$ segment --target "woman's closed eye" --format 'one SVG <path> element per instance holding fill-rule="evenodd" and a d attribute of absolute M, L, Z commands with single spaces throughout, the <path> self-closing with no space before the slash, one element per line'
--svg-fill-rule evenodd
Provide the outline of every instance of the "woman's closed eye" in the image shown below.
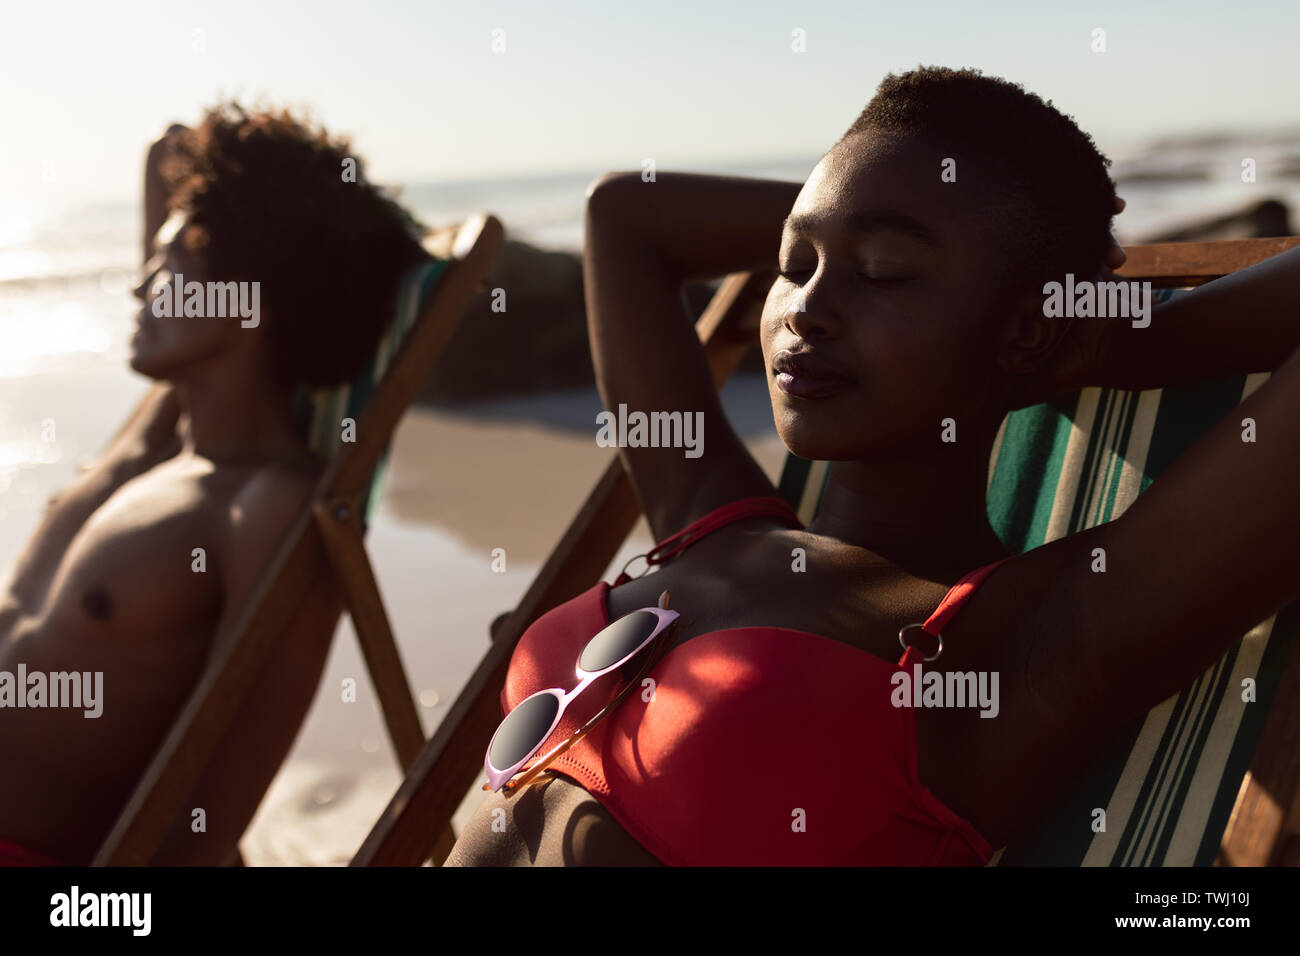
<path fill-rule="evenodd" d="M 862 279 L 874 285 L 888 287 L 901 285 L 918 277 L 919 271 L 915 262 L 903 258 L 895 259 L 873 252 L 869 252 L 857 258 L 857 272 Z"/>
<path fill-rule="evenodd" d="M 858 277 L 875 287 L 890 288 L 900 287 L 917 279 L 914 275 L 860 272 Z M 802 285 L 809 281 L 816 271 L 811 269 L 804 270 L 787 268 L 779 271 L 779 276 L 783 279 L 796 285 Z"/>
<path fill-rule="evenodd" d="M 857 265 L 856 273 L 860 279 L 879 287 L 895 287 L 911 282 L 919 277 L 918 270 L 913 266 L 902 263 L 878 261 Z M 787 261 L 778 265 L 778 275 L 783 279 L 797 285 L 802 285 L 809 281 L 817 271 L 817 264 L 795 261 Z"/>

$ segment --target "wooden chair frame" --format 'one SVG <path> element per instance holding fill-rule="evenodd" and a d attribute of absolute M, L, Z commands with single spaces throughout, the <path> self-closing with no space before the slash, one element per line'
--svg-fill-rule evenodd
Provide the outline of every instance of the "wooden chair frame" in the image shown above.
<path fill-rule="evenodd" d="M 528 626 L 542 614 L 586 590 L 608 568 L 639 516 L 639 504 L 616 453 L 514 612 L 495 633 L 493 643 L 352 861 L 352 866 L 419 865 L 431 857 L 439 865 L 446 857 L 437 841 L 481 771 L 485 748 L 500 719 L 499 695 L 515 645 Z M 1234 865 L 1261 865 L 1300 861 L 1300 755 L 1294 743 L 1300 733 L 1300 653 L 1293 652 L 1222 842 L 1220 861 Z M 1197 286 L 1300 245 L 1300 237 L 1129 246 L 1121 278 L 1151 281 L 1154 288 Z M 745 272 L 725 278 L 696 327 L 718 387 L 731 375 L 756 337 L 758 318 L 772 276 Z"/>
<path fill-rule="evenodd" d="M 94 865 L 140 865 L 148 863 L 195 786 L 259 673 L 273 645 L 289 631 L 332 634 L 343 606 L 350 612 L 396 753 L 404 771 L 413 767 L 426 739 L 364 544 L 363 504 L 377 466 L 403 414 L 419 392 L 450 339 L 471 296 L 479 289 L 503 239 L 502 225 L 492 216 L 478 215 L 454 229 L 432 234 L 424 244 L 429 253 L 448 261 L 411 328 L 358 418 L 355 441 L 340 447 L 319 482 L 312 503 L 304 509 L 231 628 L 240 635 L 206 669 L 96 856 Z M 450 848 L 449 826 L 436 839 L 441 853 Z"/>

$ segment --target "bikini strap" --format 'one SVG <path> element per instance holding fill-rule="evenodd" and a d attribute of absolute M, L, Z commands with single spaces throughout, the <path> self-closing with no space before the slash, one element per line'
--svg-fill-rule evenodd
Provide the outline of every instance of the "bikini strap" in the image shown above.
<path fill-rule="evenodd" d="M 903 636 L 909 629 L 918 627 L 939 641 L 939 648 L 936 659 L 942 651 L 942 631 L 991 573 L 1012 556 L 1008 556 L 994 563 L 978 568 L 964 576 L 950 588 L 937 608 L 922 625 L 909 625 L 900 632 L 900 641 L 904 640 Z M 926 660 L 924 649 L 910 643 L 897 663 L 900 668 L 909 669 L 915 664 Z"/>
<path fill-rule="evenodd" d="M 783 499 L 775 496 L 753 496 L 728 503 L 708 513 L 657 544 L 648 553 L 632 557 L 624 566 L 613 586 L 617 587 L 633 578 L 627 573 L 627 567 L 639 558 L 644 559 L 647 565 L 646 572 L 652 566 L 665 563 L 708 534 L 742 518 L 769 516 L 783 519 L 795 526 L 803 527 L 794 509 Z"/>

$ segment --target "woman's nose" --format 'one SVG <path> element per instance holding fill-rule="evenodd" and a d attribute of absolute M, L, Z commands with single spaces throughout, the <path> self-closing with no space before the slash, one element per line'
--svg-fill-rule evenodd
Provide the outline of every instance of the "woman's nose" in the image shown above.
<path fill-rule="evenodd" d="M 791 298 L 786 317 L 787 326 L 801 338 L 809 338 L 819 335 L 833 335 L 839 332 L 840 323 L 836 311 L 831 307 L 822 272 L 797 290 Z"/>

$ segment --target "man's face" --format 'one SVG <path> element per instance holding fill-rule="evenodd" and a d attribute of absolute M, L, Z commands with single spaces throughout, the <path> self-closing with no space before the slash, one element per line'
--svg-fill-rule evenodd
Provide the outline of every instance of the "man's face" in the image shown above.
<path fill-rule="evenodd" d="M 184 214 L 174 212 L 154 238 L 155 254 L 143 268 L 142 280 L 135 290 L 135 295 L 143 303 L 137 317 L 137 329 L 131 340 L 131 367 L 142 374 L 158 379 L 182 378 L 185 371 L 237 346 L 241 329 L 238 318 L 186 317 L 184 313 L 185 288 L 177 290 L 177 276 L 181 277 L 186 288 L 196 282 L 205 285 L 211 279 L 202 257 L 188 248 L 185 241 L 188 228 Z"/>
<path fill-rule="evenodd" d="M 1007 265 L 989 236 L 986 171 L 963 160 L 961 186 L 942 180 L 943 149 L 915 138 L 863 132 L 843 141 L 820 161 L 797 198 L 782 236 L 778 277 L 767 297 L 760 334 L 776 427 L 786 446 L 799 455 L 822 460 L 862 460 L 935 448 L 947 417 L 961 424 L 1001 417 L 994 381 L 994 293 L 998 271 Z"/>

